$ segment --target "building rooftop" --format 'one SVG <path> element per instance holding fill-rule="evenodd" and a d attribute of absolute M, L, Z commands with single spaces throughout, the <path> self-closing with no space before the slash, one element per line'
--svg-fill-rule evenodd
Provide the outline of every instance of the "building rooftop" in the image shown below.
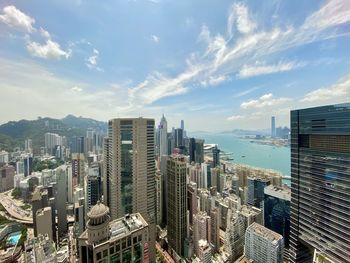
<path fill-rule="evenodd" d="M 135 213 L 135 214 L 126 215 L 123 217 L 110 222 L 109 227 L 110 225 L 110 238 L 118 238 L 127 235 L 132 232 L 145 227 L 149 225 L 147 223 L 139 213 Z"/>
<path fill-rule="evenodd" d="M 264 192 L 265 194 L 281 199 L 289 201 L 291 201 L 291 189 L 287 186 L 284 185 L 283 187 L 276 187 L 272 185 L 268 185 L 270 186 L 265 187 Z"/>
<path fill-rule="evenodd" d="M 280 240 L 283 239 L 282 235 L 279 234 L 259 224 L 255 222 L 254 223 L 250 225 L 247 229 L 247 231 L 251 231 L 260 236 L 270 241 L 272 241 L 272 243 L 275 243 Z"/>

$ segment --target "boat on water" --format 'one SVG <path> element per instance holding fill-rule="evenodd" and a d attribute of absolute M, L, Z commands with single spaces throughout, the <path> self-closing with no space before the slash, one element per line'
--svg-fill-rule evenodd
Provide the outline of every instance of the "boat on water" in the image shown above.
<path fill-rule="evenodd" d="M 244 158 L 247 156 L 243 155 L 240 157 Z"/>

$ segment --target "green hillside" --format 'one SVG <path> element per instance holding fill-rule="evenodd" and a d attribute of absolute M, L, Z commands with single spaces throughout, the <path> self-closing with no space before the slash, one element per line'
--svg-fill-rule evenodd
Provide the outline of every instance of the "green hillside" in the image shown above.
<path fill-rule="evenodd" d="M 12 151 L 14 147 L 19 147 L 24 148 L 24 140 L 30 137 L 33 141 L 33 147 L 35 152 L 39 151 L 40 147 L 44 145 L 44 134 L 48 132 L 56 133 L 62 136 L 66 136 L 68 140 L 74 136 L 86 136 L 86 128 L 93 128 L 106 132 L 106 123 L 87 118 L 80 117 L 76 117 L 72 115 L 69 115 L 62 119 L 44 118 L 39 118 L 36 120 L 29 120 L 11 121 L 0 126 L 0 150 Z"/>

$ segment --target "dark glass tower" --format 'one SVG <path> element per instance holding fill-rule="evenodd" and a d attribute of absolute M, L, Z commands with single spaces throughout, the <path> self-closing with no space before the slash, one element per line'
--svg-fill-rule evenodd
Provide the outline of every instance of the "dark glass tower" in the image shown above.
<path fill-rule="evenodd" d="M 291 262 L 311 262 L 312 255 L 315 250 L 336 262 L 350 262 L 350 158 L 350 103 L 291 111 L 291 168 L 292 182 L 291 211 L 291 229 L 290 242 Z"/>

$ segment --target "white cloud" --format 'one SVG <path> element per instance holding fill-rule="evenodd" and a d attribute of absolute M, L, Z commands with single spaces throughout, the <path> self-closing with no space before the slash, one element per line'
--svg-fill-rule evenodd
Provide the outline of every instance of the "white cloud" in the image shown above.
<path fill-rule="evenodd" d="M 338 104 L 339 103 L 339 99 L 345 100 L 345 101 L 349 100 L 350 96 L 350 75 L 348 75 L 348 76 L 341 80 L 337 83 L 329 87 L 325 88 L 321 88 L 308 93 L 307 93 L 301 101 L 302 102 L 323 102 L 327 101 L 331 102 L 332 100 L 337 99 Z"/>
<path fill-rule="evenodd" d="M 152 35 L 151 38 L 154 43 L 159 43 L 160 39 L 158 36 L 154 35 Z"/>
<path fill-rule="evenodd" d="M 67 50 L 67 51 L 63 50 L 58 43 L 48 39 L 45 44 L 41 44 L 36 42 L 30 42 L 27 44 L 27 48 L 31 55 L 37 57 L 48 59 L 59 59 L 63 58 L 67 59 L 69 58 L 71 54 L 71 50 Z"/>
<path fill-rule="evenodd" d="M 246 95 L 251 93 L 252 92 L 261 88 L 263 86 L 258 86 L 251 88 L 238 93 L 234 95 L 234 98 L 237 98 L 242 97 Z"/>
<path fill-rule="evenodd" d="M 242 33 L 249 33 L 253 31 L 256 27 L 256 26 L 255 22 L 250 19 L 249 16 L 248 12 L 248 8 L 242 4 L 240 4 L 236 3 L 235 5 L 234 3 L 234 9 L 236 17 L 236 22 L 237 30 Z"/>
<path fill-rule="evenodd" d="M 86 60 L 86 66 L 90 69 L 94 69 L 98 71 L 104 71 L 103 69 L 97 66 L 98 63 L 97 62 L 99 54 L 99 51 L 98 50 L 94 48 L 93 50 L 93 54 L 89 57 Z"/>
<path fill-rule="evenodd" d="M 41 26 L 40 29 L 40 33 L 44 38 L 51 39 L 50 33 L 42 28 Z"/>
<path fill-rule="evenodd" d="M 227 120 L 230 121 L 235 121 L 244 119 L 245 117 L 241 115 L 234 115 L 227 117 Z"/>
<path fill-rule="evenodd" d="M 97 56 L 95 55 L 91 56 L 88 58 L 88 66 L 91 65 L 89 66 L 93 66 L 97 64 Z"/>
<path fill-rule="evenodd" d="M 198 39 L 199 41 L 203 41 L 208 42 L 211 40 L 210 32 L 207 26 L 206 25 L 202 25 L 200 35 L 199 33 Z"/>
<path fill-rule="evenodd" d="M 83 90 L 81 87 L 75 86 L 71 88 L 72 91 L 77 92 L 82 92 Z"/>
<path fill-rule="evenodd" d="M 6 24 L 11 27 L 30 33 L 35 31 L 35 29 L 33 26 L 34 22 L 35 24 L 35 19 L 29 16 L 22 12 L 14 6 L 10 5 L 3 8 L 3 14 L 0 15 L 0 21 Z"/>
<path fill-rule="evenodd" d="M 243 109 L 255 109 L 259 108 L 270 107 L 280 105 L 291 100 L 290 98 L 281 97 L 279 98 L 275 98 L 272 93 L 267 93 L 269 94 L 265 94 L 259 98 L 260 99 L 246 101 L 241 103 L 240 107 Z"/>
<path fill-rule="evenodd" d="M 290 62 L 285 63 L 281 62 L 280 63 L 273 65 L 268 65 L 262 64 L 264 65 L 255 65 L 249 66 L 245 64 L 242 68 L 237 75 L 238 78 L 247 78 L 255 76 L 270 74 L 274 73 L 283 72 L 289 71 L 300 67 L 305 64 L 302 63 Z"/>

